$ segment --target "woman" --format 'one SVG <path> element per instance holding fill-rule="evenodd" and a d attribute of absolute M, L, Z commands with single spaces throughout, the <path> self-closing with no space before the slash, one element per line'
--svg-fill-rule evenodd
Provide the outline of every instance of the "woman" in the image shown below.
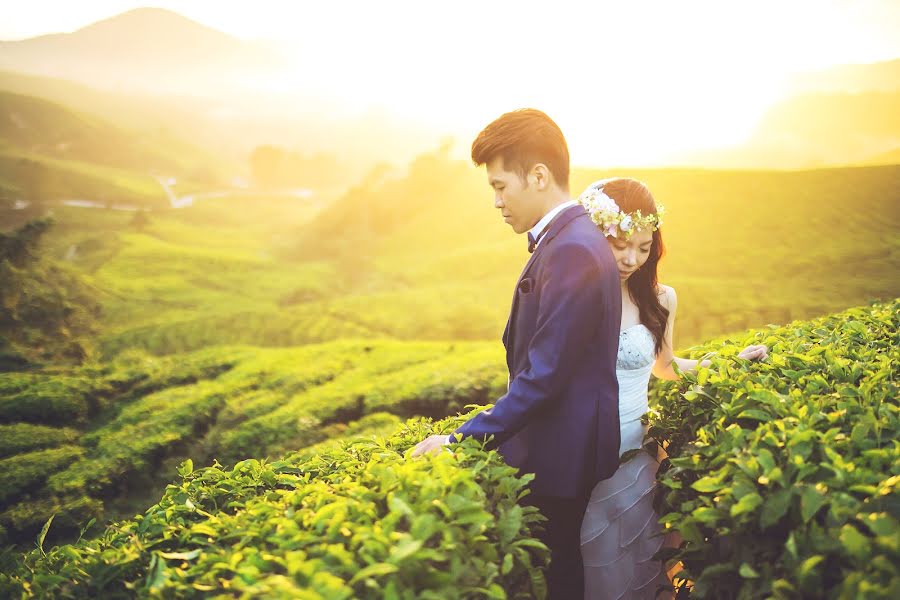
<path fill-rule="evenodd" d="M 578 199 L 604 233 L 617 263 L 622 287 L 622 317 L 616 371 L 619 384 L 620 456 L 629 450 L 641 448 L 646 429 L 639 419 L 648 409 L 647 395 L 650 374 L 665 379 L 678 379 L 674 363 L 684 372 L 695 370 L 699 361 L 674 357 L 672 341 L 676 304 L 674 288 L 657 283 L 657 266 L 664 250 L 660 229 L 663 213 L 644 184 L 632 179 L 614 178 L 592 183 Z M 646 452 L 640 452 L 620 466 L 614 475 L 595 486 L 582 524 L 581 547 L 584 567 L 586 599 L 655 598 L 658 587 L 669 583 L 662 563 L 651 558 L 666 542 L 651 503 L 659 460 Z M 766 345 L 753 345 L 743 350 L 738 356 L 750 360 L 764 360 L 767 356 Z"/>

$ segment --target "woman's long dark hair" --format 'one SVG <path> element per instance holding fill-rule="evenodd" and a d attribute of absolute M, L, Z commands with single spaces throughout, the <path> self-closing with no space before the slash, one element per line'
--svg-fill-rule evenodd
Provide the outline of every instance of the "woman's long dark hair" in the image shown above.
<path fill-rule="evenodd" d="M 630 296 L 638 307 L 640 321 L 650 330 L 655 342 L 655 351 L 658 355 L 662 348 L 669 312 L 660 302 L 659 295 L 657 273 L 658 264 L 665 251 L 661 233 L 658 228 L 652 235 L 652 242 L 648 257 L 645 263 L 628 278 L 627 287 Z M 630 213 L 640 209 L 642 215 L 656 214 L 656 203 L 648 188 L 641 182 L 628 178 L 614 178 L 605 181 L 602 187 L 603 192 L 615 201 L 623 212 Z"/>

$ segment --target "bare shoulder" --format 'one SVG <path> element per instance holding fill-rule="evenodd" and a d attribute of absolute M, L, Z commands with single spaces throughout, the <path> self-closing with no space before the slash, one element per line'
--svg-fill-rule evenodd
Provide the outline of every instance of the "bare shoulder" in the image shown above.
<path fill-rule="evenodd" d="M 657 290 L 661 304 L 667 309 L 671 311 L 676 304 L 677 300 L 675 289 L 670 286 L 659 283 L 657 285 Z"/>

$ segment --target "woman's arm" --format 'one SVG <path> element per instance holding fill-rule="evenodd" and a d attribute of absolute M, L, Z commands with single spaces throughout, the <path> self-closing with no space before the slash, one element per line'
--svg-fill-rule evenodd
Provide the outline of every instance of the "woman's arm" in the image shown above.
<path fill-rule="evenodd" d="M 654 364 L 652 371 L 655 376 L 662 379 L 675 380 L 679 378 L 672 364 L 676 362 L 682 371 L 688 371 L 697 367 L 699 361 L 675 357 L 673 349 L 673 333 L 677 302 L 677 298 L 674 288 L 667 286 L 660 285 L 661 292 L 660 303 L 669 310 L 662 346 Z"/>
<path fill-rule="evenodd" d="M 662 305 L 668 309 L 669 313 L 662 348 L 658 355 L 652 371 L 655 376 L 662 379 L 673 380 L 680 379 L 673 366 L 674 362 L 682 372 L 695 372 L 698 368 L 710 366 L 711 360 L 705 360 L 701 361 L 676 357 L 673 350 L 673 333 L 677 299 L 674 288 L 667 286 L 660 285 Z M 751 345 L 740 352 L 737 357 L 748 360 L 764 360 L 768 357 L 766 345 Z"/>

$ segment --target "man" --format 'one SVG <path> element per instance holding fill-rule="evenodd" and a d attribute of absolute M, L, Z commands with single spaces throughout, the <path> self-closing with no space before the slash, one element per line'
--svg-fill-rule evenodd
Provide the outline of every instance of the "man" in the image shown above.
<path fill-rule="evenodd" d="M 498 447 L 507 463 L 535 476 L 524 502 L 536 506 L 548 519 L 542 540 L 552 550 L 548 584 L 551 600 L 583 598 L 583 570 L 580 551 L 580 527 L 591 490 L 599 480 L 610 477 L 617 469 L 619 444 L 618 387 L 615 371 L 621 315 L 621 293 L 618 269 L 604 236 L 581 205 L 569 199 L 569 153 L 561 130 L 546 114 L 532 108 L 504 114 L 484 129 L 472 144 L 472 160 L 478 166 L 485 165 L 497 208 L 516 233 L 528 232 L 531 256 L 517 283 L 503 340 L 510 377 L 508 392 L 493 405 L 458 428 L 452 436 L 432 436 L 417 445 L 412 455 L 434 452 L 454 438 L 474 437 L 480 440 L 493 436 L 489 447 Z"/>

